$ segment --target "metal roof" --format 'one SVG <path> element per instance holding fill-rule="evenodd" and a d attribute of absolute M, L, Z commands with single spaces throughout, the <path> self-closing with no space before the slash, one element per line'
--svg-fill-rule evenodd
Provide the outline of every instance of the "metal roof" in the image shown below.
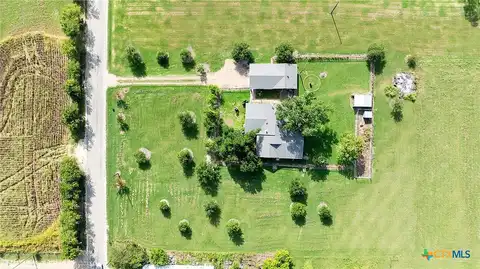
<path fill-rule="evenodd" d="M 287 132 L 281 129 L 275 115 L 275 108 L 274 104 L 246 103 L 246 110 L 245 131 L 247 132 L 257 129 L 261 129 L 257 135 L 257 155 L 263 158 L 288 159 L 303 159 L 304 141 L 303 136 L 297 132 Z"/>
<path fill-rule="evenodd" d="M 363 118 L 370 119 L 374 116 L 373 115 L 372 111 L 364 111 L 363 116 Z"/>
<path fill-rule="evenodd" d="M 355 94 L 354 97 L 354 102 L 353 107 L 370 108 L 372 107 L 372 95 L 370 94 Z"/>
<path fill-rule="evenodd" d="M 250 64 L 249 69 L 249 87 L 252 89 L 297 89 L 297 64 Z"/>

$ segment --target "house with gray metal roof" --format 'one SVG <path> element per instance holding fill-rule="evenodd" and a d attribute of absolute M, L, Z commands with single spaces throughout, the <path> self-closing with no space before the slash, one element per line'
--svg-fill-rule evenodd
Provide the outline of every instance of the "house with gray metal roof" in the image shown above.
<path fill-rule="evenodd" d="M 260 89 L 264 90 L 273 89 L 297 89 L 297 64 L 249 64 L 249 88 L 253 90 Z"/>
<path fill-rule="evenodd" d="M 281 122 L 277 120 L 276 113 L 275 104 L 269 103 L 247 103 L 246 106 L 245 132 L 259 129 L 256 139 L 257 151 L 257 155 L 262 158 L 285 159 L 303 159 L 304 143 L 304 138 L 299 132 L 288 132 L 280 128 Z"/>

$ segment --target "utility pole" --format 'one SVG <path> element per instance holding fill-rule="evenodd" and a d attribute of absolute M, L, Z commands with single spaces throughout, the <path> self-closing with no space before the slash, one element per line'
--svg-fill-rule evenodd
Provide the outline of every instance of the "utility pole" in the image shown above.
<path fill-rule="evenodd" d="M 339 32 L 338 28 L 336 24 L 336 21 L 335 21 L 333 13 L 334 11 L 337 7 L 339 3 L 339 2 L 338 0 L 336 4 L 333 8 L 330 13 L 331 16 L 335 27 L 340 44 L 342 44 L 342 42 Z"/>

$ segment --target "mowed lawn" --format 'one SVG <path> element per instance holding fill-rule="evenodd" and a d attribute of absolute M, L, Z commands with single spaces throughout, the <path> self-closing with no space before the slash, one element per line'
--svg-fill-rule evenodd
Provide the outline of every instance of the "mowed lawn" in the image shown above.
<path fill-rule="evenodd" d="M 27 32 L 34 31 L 42 31 L 49 34 L 63 36 L 59 21 L 62 8 L 67 4 L 71 3 L 71 0 L 45 0 L 41 1 L 35 0 L 5 0 L 0 2 L 0 9 L 1 13 L 0 20 L 0 40 L 5 38 L 10 35 L 16 35 Z"/>
<path fill-rule="evenodd" d="M 311 91 L 315 93 L 316 97 L 328 106 L 332 110 L 329 114 L 330 123 L 329 124 L 330 128 L 334 130 L 338 140 L 344 133 L 354 133 L 355 127 L 354 125 L 355 121 L 354 111 L 351 106 L 350 101 L 352 93 L 365 93 L 369 91 L 369 71 L 364 62 L 298 62 L 299 82 L 299 91 L 301 95 L 307 91 Z M 323 144 L 316 139 L 306 138 L 306 143 L 307 153 L 309 148 L 322 150 Z M 329 161 L 332 164 L 337 163 L 338 151 L 338 144 L 333 144 Z M 320 73 L 324 73 L 326 77 L 322 78 Z"/>

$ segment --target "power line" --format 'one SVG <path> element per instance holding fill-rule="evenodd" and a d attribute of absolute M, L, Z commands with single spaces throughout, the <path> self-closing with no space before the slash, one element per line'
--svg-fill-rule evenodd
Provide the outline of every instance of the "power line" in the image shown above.
<path fill-rule="evenodd" d="M 330 13 L 331 16 L 335 27 L 340 44 L 342 44 L 342 42 L 336 22 L 334 18 L 333 13 L 337 7 L 339 3 L 339 2 L 338 0 L 336 4 L 333 8 Z"/>

